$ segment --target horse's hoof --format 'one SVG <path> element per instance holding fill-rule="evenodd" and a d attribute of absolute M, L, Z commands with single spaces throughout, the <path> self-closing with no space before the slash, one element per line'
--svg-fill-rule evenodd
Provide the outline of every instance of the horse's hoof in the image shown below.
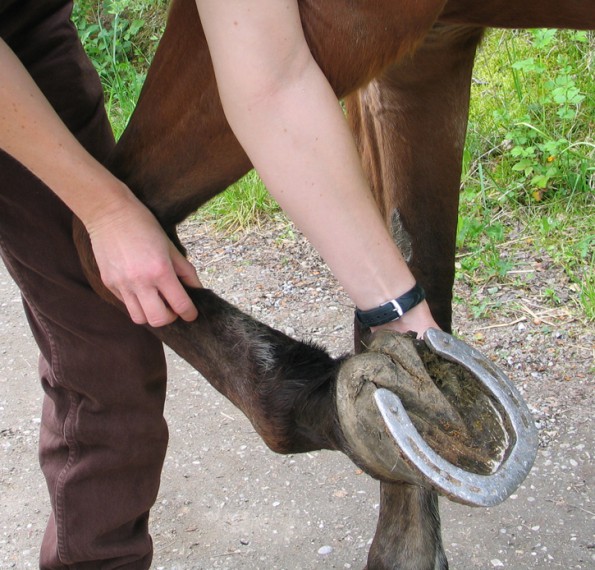
<path fill-rule="evenodd" d="M 442 331 L 429 330 L 422 342 L 407 336 L 386 332 L 376 334 L 366 352 L 348 359 L 341 368 L 337 383 L 337 405 L 340 423 L 354 460 L 374 477 L 393 482 L 408 482 L 432 488 L 454 501 L 475 506 L 491 506 L 502 502 L 521 484 L 532 466 L 537 451 L 537 434 L 532 418 L 518 391 L 505 375 L 479 352 Z"/>

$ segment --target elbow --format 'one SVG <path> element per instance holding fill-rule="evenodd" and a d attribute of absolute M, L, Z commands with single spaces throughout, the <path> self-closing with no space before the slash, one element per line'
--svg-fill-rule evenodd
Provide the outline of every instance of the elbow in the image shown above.
<path fill-rule="evenodd" d="M 241 117 L 261 110 L 269 112 L 282 104 L 285 94 L 296 89 L 300 89 L 311 70 L 318 66 L 304 41 L 304 46 L 285 54 L 275 54 L 258 64 L 238 73 L 237 68 L 222 78 L 218 77 L 218 87 L 224 110 L 229 122 L 233 125 L 234 118 L 239 115 Z"/>

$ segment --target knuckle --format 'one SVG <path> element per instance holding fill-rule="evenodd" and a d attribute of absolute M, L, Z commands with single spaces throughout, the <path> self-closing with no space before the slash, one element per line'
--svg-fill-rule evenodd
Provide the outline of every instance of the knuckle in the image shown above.
<path fill-rule="evenodd" d="M 195 315 L 196 310 L 190 299 L 186 298 L 180 298 L 182 299 L 177 299 L 170 305 L 173 311 L 184 318 L 191 318 Z"/>
<path fill-rule="evenodd" d="M 170 324 L 176 320 L 176 315 L 161 315 L 153 317 L 149 320 L 149 324 L 153 327 L 158 328 Z"/>
<path fill-rule="evenodd" d="M 146 324 L 147 322 L 146 318 L 145 317 L 138 314 L 130 314 L 131 318 L 134 323 L 140 325 Z"/>
<path fill-rule="evenodd" d="M 170 274 L 171 268 L 170 264 L 165 260 L 157 260 L 152 264 L 150 273 L 153 277 L 158 279 L 162 279 L 166 277 Z"/>

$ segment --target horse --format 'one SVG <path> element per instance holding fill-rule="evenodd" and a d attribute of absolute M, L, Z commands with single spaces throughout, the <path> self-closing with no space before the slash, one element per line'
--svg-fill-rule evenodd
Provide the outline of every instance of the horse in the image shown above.
<path fill-rule="evenodd" d="M 595 7 L 591 0 L 508 2 L 504 0 L 427 0 L 421 3 L 410 0 L 299 0 L 302 24 L 311 51 L 345 108 L 379 209 L 419 283 L 424 287 L 435 320 L 446 332 L 451 330 L 455 245 L 461 165 L 468 114 L 472 70 L 477 49 L 486 28 L 559 27 L 577 29 L 595 29 Z M 217 389 L 244 412 L 268 446 L 277 453 L 295 453 L 324 448 L 343 451 L 380 482 L 380 509 L 377 529 L 367 557 L 367 570 L 397 569 L 442 570 L 449 568 L 442 543 L 436 491 L 414 480 L 394 480 L 379 457 L 364 457 L 361 451 L 375 446 L 375 441 L 354 442 L 338 412 L 341 403 L 336 392 L 346 358 L 333 359 L 319 347 L 294 340 L 248 316 L 207 289 L 188 290 L 201 316 L 193 323 L 179 321 L 152 331 L 197 369 Z M 253 168 L 224 117 L 209 52 L 193 0 L 172 0 L 165 30 L 132 117 L 107 164 L 111 171 L 126 183 L 156 216 L 173 242 L 183 251 L 175 229 L 178 223 Z M 74 234 L 89 281 L 103 298 L 118 305 L 100 279 L 84 227 L 75 222 Z M 398 359 L 401 349 L 382 338 L 374 352 Z M 355 352 L 371 345 L 369 333 L 355 324 Z M 387 367 L 372 359 L 370 366 Z"/>

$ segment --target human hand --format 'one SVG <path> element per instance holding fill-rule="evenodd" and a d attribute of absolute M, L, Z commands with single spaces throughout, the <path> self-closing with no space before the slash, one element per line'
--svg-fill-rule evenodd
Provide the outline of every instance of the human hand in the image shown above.
<path fill-rule="evenodd" d="M 191 287 L 202 287 L 194 268 L 177 249 L 169 239 L 151 212 L 135 199 L 127 200 L 125 206 L 94 219 L 86 224 L 102 280 L 112 293 L 125 304 L 133 321 L 138 324 L 148 324 L 154 327 L 165 326 L 180 317 L 187 321 L 193 321 L 199 314 L 181 283 Z"/>

